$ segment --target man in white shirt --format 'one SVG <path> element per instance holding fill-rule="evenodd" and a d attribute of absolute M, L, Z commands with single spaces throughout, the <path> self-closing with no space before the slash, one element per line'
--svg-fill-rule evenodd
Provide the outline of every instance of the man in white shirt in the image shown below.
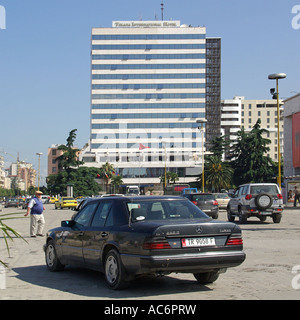
<path fill-rule="evenodd" d="M 41 197 L 43 193 L 40 191 L 36 191 L 35 197 L 32 198 L 29 203 L 27 209 L 25 216 L 28 216 L 30 212 L 31 223 L 30 221 L 30 235 L 31 237 L 42 236 L 43 238 L 43 230 L 45 223 L 43 212 L 45 208 L 42 202 Z M 37 227 L 37 233 L 35 233 L 36 229 Z"/>

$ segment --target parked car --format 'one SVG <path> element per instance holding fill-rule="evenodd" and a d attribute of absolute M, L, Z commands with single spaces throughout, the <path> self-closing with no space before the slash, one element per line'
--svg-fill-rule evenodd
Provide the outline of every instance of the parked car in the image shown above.
<path fill-rule="evenodd" d="M 182 196 L 187 198 L 197 206 L 205 213 L 215 219 L 217 219 L 219 210 L 218 203 L 215 198 L 215 196 L 211 193 L 192 193 L 190 194 L 183 194 Z"/>
<path fill-rule="evenodd" d="M 29 203 L 31 199 L 32 198 L 29 198 L 25 199 L 25 200 L 22 204 L 22 209 L 27 209 Z"/>
<path fill-rule="evenodd" d="M 232 222 L 234 221 L 235 217 L 238 217 L 240 223 L 245 223 L 249 217 L 253 216 L 258 217 L 261 221 L 265 221 L 268 216 L 272 218 L 274 223 L 280 223 L 282 217 L 283 205 L 283 198 L 281 193 L 277 184 L 269 183 L 250 183 L 239 186 L 234 195 L 232 199 L 228 202 L 227 210 L 228 220 Z"/>
<path fill-rule="evenodd" d="M 219 207 L 219 209 L 226 209 L 229 201 L 230 201 L 231 197 L 226 193 L 214 193 L 215 198 L 218 203 Z"/>
<path fill-rule="evenodd" d="M 59 209 L 68 208 L 76 208 L 77 204 L 77 200 L 71 197 L 60 197 L 58 201 L 55 202 L 55 209 L 61 208 Z"/>
<path fill-rule="evenodd" d="M 19 204 L 19 202 L 17 198 L 8 198 L 5 202 L 5 203 L 4 207 L 6 208 L 10 207 L 14 207 L 18 208 Z"/>
<path fill-rule="evenodd" d="M 42 203 L 46 203 L 45 204 L 49 203 L 50 197 L 49 195 L 42 195 L 41 198 Z"/>
<path fill-rule="evenodd" d="M 77 203 L 76 207 L 72 207 L 71 209 L 77 211 L 78 211 L 85 206 L 85 204 L 89 201 L 93 199 L 94 198 L 88 197 L 82 197 L 84 198 L 77 199 Z"/>
<path fill-rule="evenodd" d="M 179 273 L 192 273 L 199 283 L 212 283 L 218 278 L 219 274 L 228 268 L 240 265 L 245 260 L 241 230 L 238 225 L 228 222 L 214 221 L 188 200 L 182 197 L 144 196 L 135 196 L 131 197 L 111 197 L 95 198 L 91 200 L 74 216 L 72 220 L 62 221 L 61 226 L 48 231 L 44 247 L 46 264 L 50 271 L 64 270 L 65 265 L 75 265 L 104 272 L 106 284 L 112 289 L 118 289 L 125 288 L 136 276 L 155 274 L 160 276 L 174 272 Z"/>
<path fill-rule="evenodd" d="M 50 197 L 49 202 L 50 204 L 54 204 L 57 200 L 58 202 L 58 198 L 54 197 Z"/>

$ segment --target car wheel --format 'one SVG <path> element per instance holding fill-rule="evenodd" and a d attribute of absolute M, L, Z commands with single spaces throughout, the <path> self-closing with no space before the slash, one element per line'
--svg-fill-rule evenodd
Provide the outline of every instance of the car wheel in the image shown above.
<path fill-rule="evenodd" d="M 49 240 L 46 246 L 45 254 L 46 264 L 49 270 L 53 272 L 57 271 L 61 271 L 63 270 L 65 266 L 62 264 L 57 256 L 57 255 L 54 242 L 53 240 Z"/>
<path fill-rule="evenodd" d="M 193 274 L 196 280 L 201 284 L 205 284 L 212 283 L 218 279 L 219 275 L 219 273 L 217 272 L 207 272 L 205 273 L 195 273 Z"/>
<path fill-rule="evenodd" d="M 281 222 L 282 214 L 273 214 L 272 217 L 274 223 L 280 223 Z"/>
<path fill-rule="evenodd" d="M 255 197 L 255 203 L 258 209 L 263 211 L 271 207 L 273 203 L 273 199 L 272 198 L 269 194 L 263 193 L 261 193 Z"/>
<path fill-rule="evenodd" d="M 267 217 L 265 216 L 260 216 L 259 218 L 261 222 L 265 222 Z"/>
<path fill-rule="evenodd" d="M 243 224 L 247 222 L 247 217 L 244 213 L 243 209 L 241 208 L 239 208 L 239 223 Z"/>
<path fill-rule="evenodd" d="M 119 253 L 115 249 L 111 249 L 108 253 L 105 258 L 104 272 L 105 276 L 105 280 L 109 288 L 116 290 L 122 289 L 126 288 L 129 284 L 129 282 L 125 280 L 125 271 L 121 261 Z"/>
<path fill-rule="evenodd" d="M 234 222 L 235 218 L 235 217 L 232 213 L 229 206 L 227 208 L 227 217 L 229 222 Z"/>

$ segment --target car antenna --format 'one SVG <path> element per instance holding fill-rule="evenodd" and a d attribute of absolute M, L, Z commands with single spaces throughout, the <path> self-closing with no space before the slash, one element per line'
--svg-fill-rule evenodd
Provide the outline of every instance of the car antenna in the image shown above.
<path fill-rule="evenodd" d="M 131 224 L 132 220 L 131 222 L 132 216 L 132 209 L 131 207 L 129 214 L 129 225 L 128 223 L 129 228 L 131 228 Z M 133 203 L 133 199 L 131 197 L 131 205 Z"/>

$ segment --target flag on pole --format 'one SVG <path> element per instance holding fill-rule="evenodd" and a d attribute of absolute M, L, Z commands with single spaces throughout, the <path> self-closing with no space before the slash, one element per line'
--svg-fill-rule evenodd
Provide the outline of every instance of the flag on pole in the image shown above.
<path fill-rule="evenodd" d="M 151 147 L 145 146 L 144 145 L 140 143 L 139 146 L 139 150 L 143 150 L 144 149 L 149 148 Z"/>

